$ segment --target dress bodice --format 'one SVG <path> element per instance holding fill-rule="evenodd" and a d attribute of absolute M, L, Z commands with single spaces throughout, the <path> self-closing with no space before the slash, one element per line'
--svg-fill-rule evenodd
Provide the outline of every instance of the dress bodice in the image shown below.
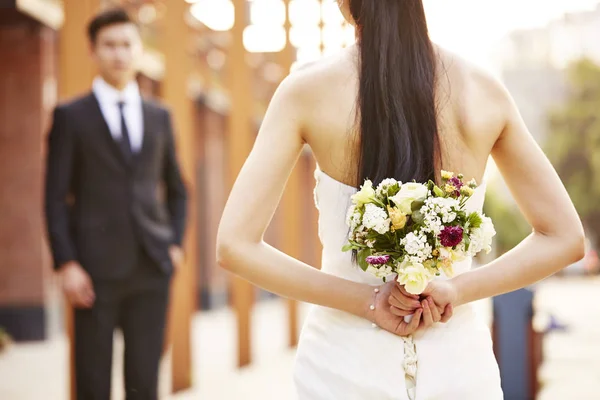
<path fill-rule="evenodd" d="M 317 167 L 315 171 L 316 185 L 314 191 L 314 197 L 316 206 L 319 211 L 319 237 L 323 247 L 322 262 L 322 271 L 350 280 L 374 285 L 381 284 L 381 279 L 361 270 L 358 266 L 352 263 L 351 252 L 340 251 L 347 241 L 349 230 L 346 220 L 347 210 L 352 203 L 351 196 L 357 192 L 357 188 L 350 186 L 332 178 Z M 485 183 L 482 183 L 475 191 L 473 195 L 466 204 L 467 209 L 471 211 L 482 211 L 485 195 Z M 454 265 L 455 275 L 470 270 L 472 258 L 467 259 Z"/>

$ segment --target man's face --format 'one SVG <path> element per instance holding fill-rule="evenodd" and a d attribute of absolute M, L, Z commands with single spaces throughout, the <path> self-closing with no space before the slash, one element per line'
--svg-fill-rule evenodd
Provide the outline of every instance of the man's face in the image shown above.
<path fill-rule="evenodd" d="M 137 63 L 142 52 L 142 48 L 140 36 L 137 28 L 134 24 L 128 23 L 110 25 L 102 29 L 98 32 L 95 44 L 92 44 L 92 56 L 102 77 L 109 83 L 115 85 L 124 85 L 135 77 L 137 67 Z"/>

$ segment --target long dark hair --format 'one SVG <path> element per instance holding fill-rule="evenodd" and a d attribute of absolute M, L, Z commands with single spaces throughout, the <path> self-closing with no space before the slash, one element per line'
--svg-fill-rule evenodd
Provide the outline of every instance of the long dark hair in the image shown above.
<path fill-rule="evenodd" d="M 360 131 L 360 154 L 357 175 L 360 183 L 369 178 L 377 185 L 383 179 L 392 177 L 404 182 L 410 181 L 425 182 L 430 179 L 435 180 L 436 157 L 440 159 L 435 92 L 436 70 L 436 56 L 429 36 L 422 0 L 348 0 L 351 13 L 356 23 L 358 44 L 360 51 L 358 107 L 357 114 L 357 127 Z"/>

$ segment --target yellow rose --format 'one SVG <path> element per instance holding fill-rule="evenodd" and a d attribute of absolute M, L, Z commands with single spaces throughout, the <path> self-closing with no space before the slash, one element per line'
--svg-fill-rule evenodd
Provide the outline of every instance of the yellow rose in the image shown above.
<path fill-rule="evenodd" d="M 436 261 L 432 259 L 429 259 L 425 261 L 424 260 L 423 264 L 426 269 L 433 275 L 435 275 L 437 274 L 436 265 Z"/>
<path fill-rule="evenodd" d="M 454 275 L 453 267 L 453 263 L 451 259 L 443 259 L 439 261 L 438 262 L 438 267 L 448 278 L 452 278 Z"/>
<path fill-rule="evenodd" d="M 445 192 L 449 194 L 451 194 L 455 192 L 457 190 L 455 186 L 451 184 L 446 184 L 444 187 Z"/>
<path fill-rule="evenodd" d="M 416 263 L 412 264 L 404 261 L 400 266 L 397 281 L 402 285 L 403 285 L 408 293 L 418 295 L 422 293 L 433 278 L 433 274 L 421 263 Z"/>
<path fill-rule="evenodd" d="M 453 172 L 442 170 L 441 172 L 441 176 L 444 180 L 448 180 L 450 179 L 454 176 Z"/>
<path fill-rule="evenodd" d="M 392 231 L 395 231 L 403 228 L 406 224 L 407 220 L 407 216 L 403 213 L 396 207 L 391 208 L 393 207 L 388 206 L 387 208 L 392 224 Z"/>
<path fill-rule="evenodd" d="M 440 260 L 442 260 L 446 259 L 451 261 L 452 262 L 459 262 L 464 260 L 465 256 L 460 252 L 456 251 L 451 248 L 447 247 L 442 247 L 440 248 L 439 249 L 439 254 Z"/>
<path fill-rule="evenodd" d="M 468 186 L 464 186 L 460 188 L 460 193 L 466 196 L 471 196 L 474 194 L 474 190 L 470 187 Z"/>
<path fill-rule="evenodd" d="M 358 208 L 365 204 L 372 203 L 375 198 L 375 191 L 371 180 L 366 180 L 362 186 L 360 191 L 353 195 L 351 198 L 354 203 Z"/>

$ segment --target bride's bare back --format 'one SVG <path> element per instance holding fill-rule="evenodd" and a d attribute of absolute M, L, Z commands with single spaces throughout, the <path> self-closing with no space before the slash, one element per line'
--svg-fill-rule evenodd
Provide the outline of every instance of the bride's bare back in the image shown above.
<path fill-rule="evenodd" d="M 467 178 L 481 179 L 491 152 L 505 125 L 508 102 L 502 87 L 490 76 L 451 53 L 438 48 L 438 74 L 437 81 L 438 125 L 443 164 L 439 168 L 464 173 Z M 311 98 L 305 113 L 305 122 L 302 137 L 311 148 L 321 169 L 334 178 L 354 186 L 358 183 L 356 173 L 359 147 L 356 114 L 358 86 L 357 49 L 353 46 L 335 55 L 297 71 L 296 80 L 300 82 L 306 96 Z"/>

